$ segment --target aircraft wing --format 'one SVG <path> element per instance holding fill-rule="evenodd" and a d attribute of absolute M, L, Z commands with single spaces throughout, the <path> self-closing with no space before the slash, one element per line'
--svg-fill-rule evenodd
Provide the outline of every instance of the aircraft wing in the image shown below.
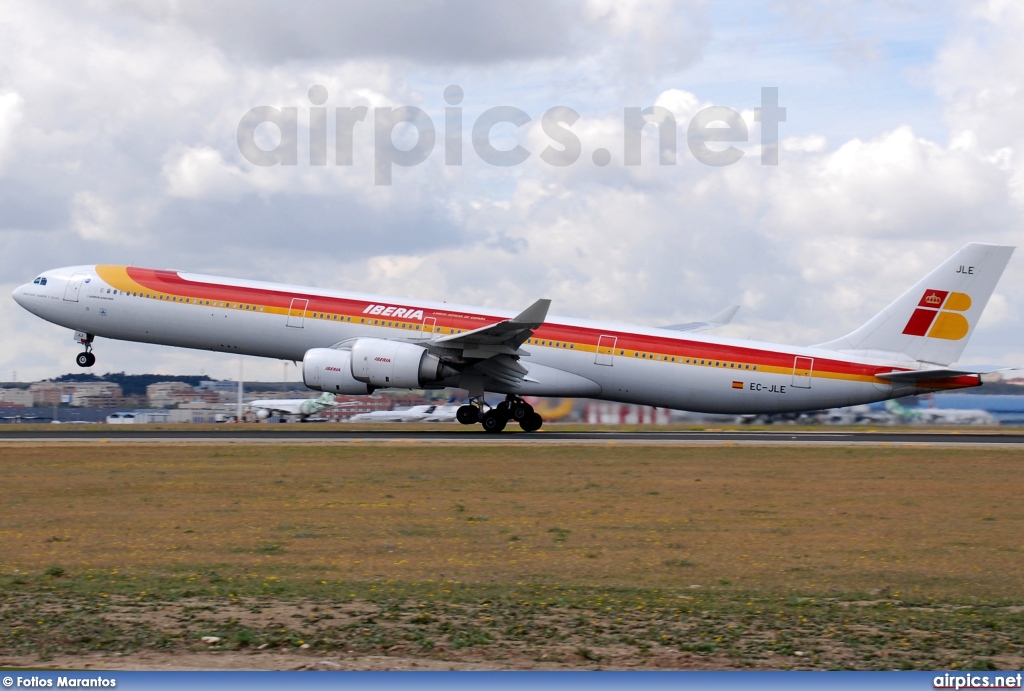
<path fill-rule="evenodd" d="M 518 349 L 544 321 L 551 303 L 550 299 L 540 299 L 514 318 L 502 321 L 470 331 L 436 338 L 431 342 L 437 346 L 462 349 L 464 359 L 489 359 L 499 355 L 519 355 Z"/>
<path fill-rule="evenodd" d="M 514 318 L 502 321 L 470 331 L 440 337 L 433 340 L 431 344 L 440 348 L 461 350 L 462 359 L 469 362 L 468 370 L 482 376 L 509 386 L 518 387 L 524 380 L 529 381 L 528 370 L 519 361 L 519 356 L 525 354 L 520 348 L 544 322 L 551 303 L 550 299 L 539 299 Z"/>
<path fill-rule="evenodd" d="M 666 330 L 699 332 L 720 327 L 730 323 L 740 307 L 739 305 L 732 305 L 711 316 L 705 321 L 692 322 L 658 327 Z"/>

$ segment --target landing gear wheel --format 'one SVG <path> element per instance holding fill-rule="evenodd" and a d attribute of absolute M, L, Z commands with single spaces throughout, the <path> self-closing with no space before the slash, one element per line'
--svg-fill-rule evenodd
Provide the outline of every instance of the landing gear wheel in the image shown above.
<path fill-rule="evenodd" d="M 521 428 L 526 432 L 534 432 L 538 430 L 542 427 L 543 421 L 540 415 L 535 412 L 531 412 L 519 422 Z"/>
<path fill-rule="evenodd" d="M 95 356 L 90 352 L 81 352 L 76 357 L 76 362 L 79 367 L 87 368 L 93 366 L 95 363 Z"/>
<path fill-rule="evenodd" d="M 500 433 L 505 427 L 509 419 L 496 408 L 485 413 L 481 420 L 484 430 L 489 433 Z"/>
<path fill-rule="evenodd" d="M 513 402 L 510 406 L 510 418 L 521 423 L 530 415 L 535 413 L 533 409 L 529 404 L 519 401 L 521 402 Z"/>
<path fill-rule="evenodd" d="M 465 425 L 475 424 L 480 421 L 480 413 L 478 407 L 471 405 L 463 405 L 457 410 L 456 417 L 457 421 Z"/>

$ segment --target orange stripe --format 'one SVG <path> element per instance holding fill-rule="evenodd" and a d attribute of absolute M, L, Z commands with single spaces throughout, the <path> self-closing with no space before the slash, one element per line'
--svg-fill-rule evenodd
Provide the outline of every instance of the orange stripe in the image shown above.
<path fill-rule="evenodd" d="M 293 298 L 309 300 L 305 315 L 328 314 L 331 321 L 372 324 L 374 320 L 383 323 L 418 325 L 420 320 L 363 314 L 373 302 L 270 289 L 238 287 L 192 281 L 182 278 L 178 272 L 119 266 L 99 265 L 96 269 L 99 277 L 118 290 L 148 294 L 164 299 L 171 297 L 214 302 L 227 303 L 235 310 L 239 304 L 262 308 L 263 313 L 287 315 Z M 638 334 L 629 332 L 551 324 L 544 324 L 533 334 L 530 347 L 557 347 L 537 342 L 556 343 L 561 347 L 582 352 L 596 352 L 598 339 L 601 335 L 617 337 L 614 355 L 625 356 L 633 352 L 655 361 L 698 366 L 699 361 L 749 365 L 760 373 L 792 374 L 795 354 Z M 894 368 L 828 359 L 816 358 L 813 376 L 819 378 L 889 384 L 873 376 Z M 497 317 L 421 308 L 412 303 L 408 306 L 422 310 L 425 318 L 436 320 L 437 332 L 449 334 L 478 328 L 504 320 Z"/>

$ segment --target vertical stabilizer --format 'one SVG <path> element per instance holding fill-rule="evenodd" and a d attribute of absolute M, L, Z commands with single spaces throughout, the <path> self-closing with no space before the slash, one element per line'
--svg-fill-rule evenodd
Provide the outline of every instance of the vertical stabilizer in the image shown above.
<path fill-rule="evenodd" d="M 959 359 L 1015 247 L 972 243 L 965 246 L 863 326 L 844 337 L 815 347 L 852 353 L 872 354 L 889 353 L 894 360 L 908 360 L 947 365 Z"/>

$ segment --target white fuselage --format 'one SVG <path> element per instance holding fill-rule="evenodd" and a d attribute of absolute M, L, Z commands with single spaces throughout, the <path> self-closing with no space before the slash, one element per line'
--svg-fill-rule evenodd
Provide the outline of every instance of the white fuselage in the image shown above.
<path fill-rule="evenodd" d="M 47 284 L 25 284 L 13 293 L 20 305 L 47 321 L 98 337 L 298 361 L 311 348 L 326 348 L 352 339 L 368 337 L 427 344 L 440 337 L 476 329 L 515 316 L 510 312 L 450 304 L 398 299 L 328 290 L 118 266 L 91 265 L 52 270 L 42 274 Z M 492 384 L 487 391 L 545 396 L 585 397 L 712 413 L 767 413 L 822 409 L 884 400 L 894 395 L 892 384 L 873 375 L 892 370 L 895 364 L 845 356 L 837 352 L 550 316 L 521 348 L 520 361 L 532 374 L 517 390 Z M 438 384 L 468 388 L 456 376 Z"/>

